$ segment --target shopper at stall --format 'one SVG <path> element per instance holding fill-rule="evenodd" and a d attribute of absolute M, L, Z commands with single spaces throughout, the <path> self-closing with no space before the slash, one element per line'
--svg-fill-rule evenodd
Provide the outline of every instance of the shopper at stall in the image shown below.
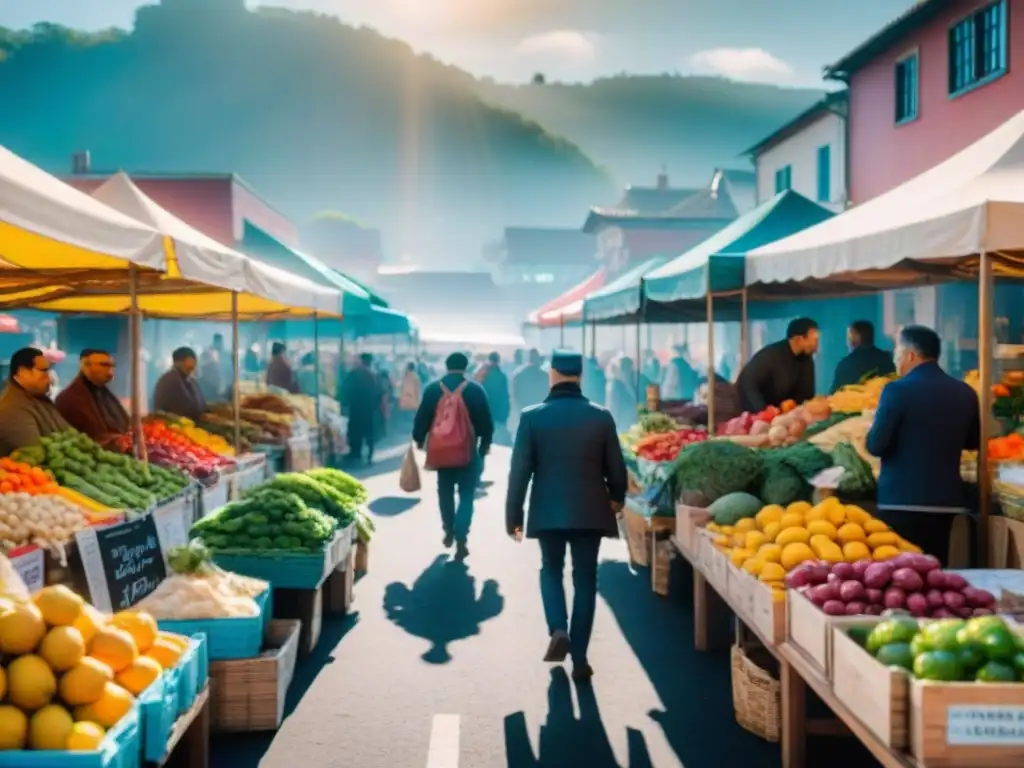
<path fill-rule="evenodd" d="M 446 361 L 447 373 L 440 379 L 427 386 L 415 418 L 412 439 L 419 448 L 427 451 L 427 465 L 437 471 L 439 505 L 444 535 L 443 542 L 446 549 L 456 544 L 456 559 L 462 562 L 468 555 L 467 540 L 474 513 L 475 494 L 479 484 L 482 462 L 490 450 L 493 437 L 494 426 L 486 394 L 481 386 L 465 376 L 470 363 L 466 355 L 458 352 L 450 355 Z M 456 488 L 459 496 L 457 506 L 455 499 Z"/>
<path fill-rule="evenodd" d="M 581 393 L 582 356 L 572 352 L 556 352 L 551 360 L 551 391 L 544 402 L 523 412 L 513 451 L 506 504 L 506 530 L 517 542 L 523 537 L 524 509 L 529 488 L 529 512 L 525 535 L 539 540 L 542 563 L 539 585 L 550 637 L 544 661 L 559 663 L 571 654 L 574 679 L 587 680 L 594 674 L 587 655 L 595 614 L 599 547 L 603 538 L 618 536 L 617 515 L 621 513 L 629 481 L 614 423 L 608 411 L 589 402 Z M 571 551 L 574 591 L 571 622 L 567 613 L 564 577 L 566 548 Z"/>
<path fill-rule="evenodd" d="M 737 385 L 744 410 L 756 413 L 769 406 L 780 406 L 784 401 L 791 400 L 800 403 L 813 398 L 815 391 L 815 366 L 813 356 L 817 352 L 819 343 L 819 328 L 817 323 L 809 318 L 796 318 L 788 324 L 786 339 L 766 346 L 757 352 L 740 372 Z"/>
<path fill-rule="evenodd" d="M 883 389 L 866 442 L 867 451 L 881 459 L 881 471 L 877 486 L 878 516 L 903 538 L 919 546 L 945 563 L 948 557 L 951 526 L 955 515 L 968 512 L 969 505 L 960 473 L 961 454 L 965 450 L 977 450 L 981 441 L 978 398 L 969 385 L 945 373 L 938 364 L 942 344 L 934 330 L 921 326 L 906 326 L 900 332 L 895 353 L 896 368 L 901 378 L 890 383 Z"/>
<path fill-rule="evenodd" d="M 637 422 L 637 407 L 639 403 L 638 395 L 636 370 L 632 359 L 624 356 L 620 358 L 616 366 L 615 371 L 608 383 L 607 404 L 616 424 L 620 431 L 625 431 Z"/>
<path fill-rule="evenodd" d="M 525 408 L 542 402 L 547 395 L 548 389 L 548 377 L 541 367 L 542 359 L 537 349 L 531 349 L 528 354 L 528 362 L 517 370 L 512 378 L 511 385 L 513 411 L 520 412 Z"/>
<path fill-rule="evenodd" d="M 860 320 L 851 324 L 848 330 L 848 342 L 850 353 L 837 363 L 831 392 L 835 392 L 844 386 L 856 384 L 876 376 L 886 376 L 896 372 L 892 353 L 875 346 L 875 329 L 872 321 Z"/>
<path fill-rule="evenodd" d="M 675 347 L 675 354 L 666 367 L 663 374 L 661 397 L 663 400 L 678 401 L 692 401 L 701 377 L 689 360 L 688 348 L 685 344 Z"/>
<path fill-rule="evenodd" d="M 349 446 L 349 453 L 345 459 L 352 464 L 363 461 L 363 445 L 367 448 L 366 461 L 372 464 L 375 444 L 375 431 L 381 407 L 382 393 L 379 379 L 372 369 L 373 356 L 367 352 L 358 356 L 353 368 L 348 372 L 342 384 L 340 402 L 348 421 L 347 435 Z"/>
<path fill-rule="evenodd" d="M 172 352 L 172 367 L 160 377 L 154 389 L 153 406 L 155 411 L 179 415 L 197 422 L 206 410 L 206 401 L 194 376 L 197 365 L 196 353 L 190 347 L 180 347 Z"/>
<path fill-rule="evenodd" d="M 128 433 L 130 426 L 129 415 L 119 400 L 107 387 L 114 379 L 115 365 L 113 357 L 106 351 L 95 349 L 86 349 L 80 355 L 80 373 L 57 397 L 55 403 L 58 410 L 67 422 L 99 443 L 106 444 L 116 437 Z"/>
<path fill-rule="evenodd" d="M 0 455 L 7 456 L 16 449 L 38 445 L 41 438 L 70 427 L 49 397 L 51 382 L 50 362 L 38 348 L 28 347 L 17 351 L 11 356 L 9 380 L 0 399 Z"/>
<path fill-rule="evenodd" d="M 300 391 L 294 371 L 288 358 L 285 344 L 278 342 L 273 342 L 271 350 L 271 358 L 266 369 L 266 381 L 268 386 L 277 388 L 293 394 L 298 394 Z"/>

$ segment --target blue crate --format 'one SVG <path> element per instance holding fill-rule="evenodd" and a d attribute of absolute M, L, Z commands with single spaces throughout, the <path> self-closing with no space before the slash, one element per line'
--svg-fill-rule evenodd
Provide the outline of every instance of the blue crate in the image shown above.
<path fill-rule="evenodd" d="M 254 658 L 260 654 L 266 624 L 272 611 L 269 607 L 270 590 L 269 588 L 254 599 L 260 610 L 260 615 L 252 617 L 193 620 L 158 620 L 158 626 L 162 630 L 188 636 L 201 633 L 206 636 L 206 650 L 209 660 L 216 661 Z"/>
<path fill-rule="evenodd" d="M 0 768 L 142 768 L 142 740 L 139 708 L 135 705 L 119 723 L 109 730 L 99 750 L 91 752 L 46 751 L 0 751 Z"/>
<path fill-rule="evenodd" d="M 312 590 L 318 588 L 325 580 L 334 566 L 330 556 L 330 545 L 326 545 L 321 553 L 295 553 L 283 551 L 260 554 L 249 552 L 216 552 L 213 560 L 223 569 L 269 582 L 273 588 L 304 589 Z"/>
<path fill-rule="evenodd" d="M 203 649 L 206 644 L 204 635 L 200 633 L 192 636 L 189 648 L 182 655 L 175 669 L 178 673 L 177 690 L 177 715 L 180 716 L 189 710 L 202 689 L 201 680 L 204 684 L 208 676 L 207 657 Z"/>
<path fill-rule="evenodd" d="M 144 691 L 138 698 L 141 719 L 143 758 L 146 762 L 160 762 L 165 756 L 170 735 L 178 716 L 178 689 L 179 669 L 173 668 L 164 672 L 161 677 Z"/>

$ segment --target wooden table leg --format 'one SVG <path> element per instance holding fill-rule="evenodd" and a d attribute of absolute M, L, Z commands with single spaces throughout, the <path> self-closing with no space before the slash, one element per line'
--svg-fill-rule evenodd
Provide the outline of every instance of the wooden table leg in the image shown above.
<path fill-rule="evenodd" d="M 697 651 L 706 652 L 709 648 L 709 596 L 713 591 L 709 586 L 704 576 L 698 569 L 694 567 L 693 576 L 693 600 L 694 622 L 694 646 Z"/>
<path fill-rule="evenodd" d="M 209 753 L 211 704 L 208 698 L 200 713 L 199 713 L 184 737 L 188 768 L 209 768 Z"/>
<path fill-rule="evenodd" d="M 804 768 L 806 759 L 806 684 L 790 664 L 782 660 L 780 664 L 782 717 L 781 734 L 782 768 Z"/>

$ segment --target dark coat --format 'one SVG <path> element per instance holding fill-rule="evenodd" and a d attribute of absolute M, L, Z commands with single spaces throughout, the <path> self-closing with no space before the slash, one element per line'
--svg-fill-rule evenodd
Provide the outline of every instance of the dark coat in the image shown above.
<path fill-rule="evenodd" d="M 70 426 L 61 415 L 52 401 L 47 397 L 35 397 L 30 395 L 17 383 L 10 381 L 0 396 L 0 456 L 6 456 L 17 449 L 39 445 L 40 438 L 68 429 Z"/>
<path fill-rule="evenodd" d="M 494 424 L 487 396 L 483 388 L 475 382 L 466 378 L 463 374 L 449 373 L 439 380 L 431 383 L 424 390 L 422 400 L 415 416 L 412 439 L 423 450 L 433 424 L 437 407 L 442 397 L 442 383 L 451 393 L 466 381 L 466 386 L 462 394 L 478 444 L 478 451 L 482 456 L 488 454 L 493 438 Z"/>
<path fill-rule="evenodd" d="M 543 402 L 547 396 L 550 386 L 548 374 L 538 365 L 528 363 L 516 371 L 512 378 L 511 387 L 515 408 L 520 411 L 528 407 Z"/>
<path fill-rule="evenodd" d="M 357 424 L 364 428 L 372 428 L 375 423 L 375 417 L 380 411 L 381 406 L 382 390 L 379 378 L 369 369 L 361 365 L 358 365 L 345 376 L 342 386 L 340 402 L 351 424 Z"/>
<path fill-rule="evenodd" d="M 283 357 L 272 357 L 267 367 L 266 374 L 266 381 L 267 385 L 281 389 L 293 394 L 298 394 L 300 390 L 296 376 L 288 360 Z"/>
<path fill-rule="evenodd" d="M 176 368 L 172 367 L 159 378 L 154 389 L 153 400 L 153 407 L 155 411 L 168 413 L 187 418 L 197 422 L 206 410 L 206 402 L 197 382 L 193 376 L 185 376 Z"/>
<path fill-rule="evenodd" d="M 744 410 L 756 413 L 770 405 L 779 407 L 785 400 L 793 400 L 800 403 L 815 397 L 815 364 L 812 356 L 793 354 L 787 339 L 766 346 L 757 352 L 740 372 L 737 385 Z"/>
<path fill-rule="evenodd" d="M 976 394 L 968 385 L 948 375 L 935 363 L 924 363 L 900 379 L 887 384 L 882 393 L 872 426 L 866 438 L 867 451 L 881 459 L 881 473 L 878 481 L 877 502 L 879 507 L 906 507 L 931 509 L 960 508 L 967 506 L 960 470 L 961 451 L 978 449 L 980 441 L 979 407 Z"/>
<path fill-rule="evenodd" d="M 499 366 L 488 363 L 484 366 L 484 370 L 479 381 L 486 394 L 494 422 L 498 424 L 506 424 L 510 415 L 510 395 L 508 378 Z"/>
<path fill-rule="evenodd" d="M 879 348 L 871 344 L 862 344 L 854 349 L 837 364 L 831 391 L 835 392 L 844 386 L 857 384 L 866 378 L 889 375 L 895 372 L 893 353 Z"/>
<path fill-rule="evenodd" d="M 627 490 L 628 477 L 613 419 L 608 411 L 586 399 L 575 385 L 562 384 L 554 388 L 544 403 L 525 410 L 521 418 L 513 452 L 506 505 L 506 526 L 509 534 L 523 528 L 524 504 L 530 487 L 529 514 L 525 534 L 532 539 L 548 531 L 593 531 L 612 538 L 618 535 L 618 529 L 611 503 L 623 504 Z"/>
<path fill-rule="evenodd" d="M 92 384 L 80 374 L 57 396 L 55 403 L 58 410 L 68 423 L 76 429 L 98 442 L 105 443 L 113 437 L 128 432 L 131 426 L 128 414 L 115 395 L 105 386 L 100 387 Z"/>

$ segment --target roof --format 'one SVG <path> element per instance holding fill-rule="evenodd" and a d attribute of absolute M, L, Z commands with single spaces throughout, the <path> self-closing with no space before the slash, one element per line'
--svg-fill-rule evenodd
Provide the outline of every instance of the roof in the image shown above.
<path fill-rule="evenodd" d="M 706 220 L 711 219 L 735 219 L 738 213 L 727 188 L 721 185 L 708 188 L 685 200 L 667 213 L 668 217 Z"/>
<path fill-rule="evenodd" d="M 641 279 L 664 264 L 669 260 L 664 256 L 656 256 L 631 267 L 602 288 L 588 295 L 583 302 L 582 314 L 589 321 L 603 320 L 633 313 L 640 307 Z"/>
<path fill-rule="evenodd" d="M 848 94 L 846 90 L 829 93 L 802 112 L 751 147 L 740 153 L 743 156 L 751 156 L 756 157 L 761 154 L 791 137 L 825 114 L 830 113 L 845 115 L 848 101 Z"/>
<path fill-rule="evenodd" d="M 558 228 L 506 227 L 504 237 L 506 263 L 561 264 L 575 264 L 593 261 L 596 251 L 596 243 L 594 237 L 577 229 Z"/>
<path fill-rule="evenodd" d="M 827 79 L 848 81 L 849 76 L 906 36 L 934 18 L 952 4 L 952 0 L 919 0 L 916 4 L 884 27 L 867 40 L 833 64 L 826 66 L 824 72 Z"/>
<path fill-rule="evenodd" d="M 640 215 L 657 215 L 665 212 L 701 190 L 690 188 L 632 186 L 626 188 L 624 197 L 616 208 L 635 212 Z"/>
<path fill-rule="evenodd" d="M 745 214 L 757 206 L 756 172 L 752 170 L 726 169 L 716 169 L 710 185 L 713 190 L 721 186 L 725 188 L 736 210 L 739 215 Z"/>

